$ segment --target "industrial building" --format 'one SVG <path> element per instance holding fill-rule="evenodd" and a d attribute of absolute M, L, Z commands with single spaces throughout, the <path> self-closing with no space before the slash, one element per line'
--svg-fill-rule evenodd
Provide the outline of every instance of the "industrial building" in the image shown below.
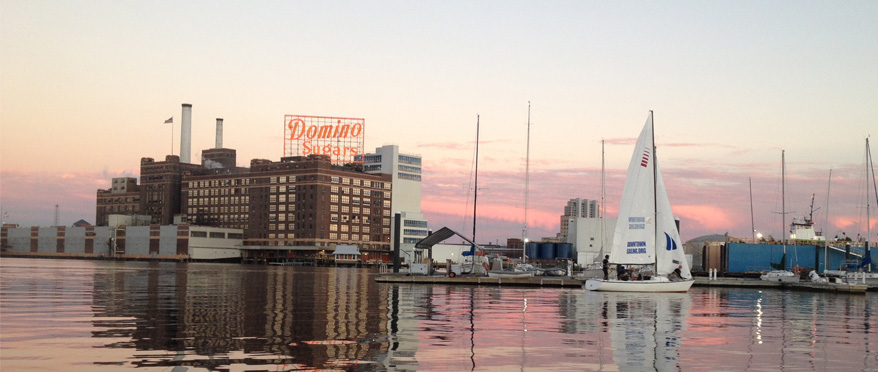
<path fill-rule="evenodd" d="M 336 164 L 328 155 L 284 156 L 279 161 L 252 159 L 248 168 L 237 166 L 236 151 L 222 147 L 223 119 L 216 119 L 216 147 L 202 151 L 200 164 L 190 163 L 192 105 L 183 103 L 180 155 L 167 155 L 163 162 L 147 157 L 141 159 L 140 185 L 134 177 L 113 178 L 112 188 L 96 192 L 96 225 L 113 227 L 110 216 L 116 214 L 149 216 L 152 224 L 166 226 L 177 224 L 233 229 L 242 231 L 241 254 L 245 260 L 266 261 L 317 257 L 339 245 L 354 245 L 361 252 L 363 261 L 389 261 L 395 235 L 393 217 L 398 213 L 401 219 L 400 240 L 405 261 L 421 260 L 414 256 L 413 244 L 430 234 L 420 208 L 421 184 L 421 156 L 401 153 L 394 144 L 377 148 L 375 153 L 358 155 L 359 162 Z"/>
<path fill-rule="evenodd" d="M 243 235 L 241 230 L 181 224 L 177 225 L 152 225 L 140 226 L 132 225 L 116 227 L 108 226 L 66 227 L 62 226 L 50 227 L 27 227 L 3 226 L 0 238 L 4 256 L 88 258 L 150 259 L 176 260 L 235 261 L 240 259 Z"/>

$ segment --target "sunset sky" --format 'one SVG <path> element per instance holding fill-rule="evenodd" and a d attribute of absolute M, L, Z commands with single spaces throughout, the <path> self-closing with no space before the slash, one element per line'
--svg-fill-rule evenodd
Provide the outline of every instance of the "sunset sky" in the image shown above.
<path fill-rule="evenodd" d="M 61 1 L 3 0 L 0 4 L 0 205 L 5 223 L 50 226 L 58 203 L 62 226 L 81 219 L 95 222 L 95 190 L 110 187 L 111 177 L 139 176 L 139 158 L 179 154 L 181 103 L 192 103 L 192 159 L 200 159 L 200 150 L 213 147 L 215 117 L 225 118 L 225 147 L 237 149 L 239 167 L 256 158 L 278 160 L 283 154 L 284 114 L 365 118 L 367 151 L 390 143 L 424 158 L 422 209 L 432 228 L 471 229 L 473 155 L 477 115 L 481 115 L 477 241 L 495 241 L 523 235 L 528 102 L 531 102 L 529 238 L 555 236 L 566 200 L 574 198 L 600 199 L 601 139 L 606 140 L 606 201 L 609 217 L 615 216 L 634 142 L 650 110 L 654 110 L 657 153 L 675 215 L 681 219 L 683 241 L 718 232 L 746 238 L 752 234 L 748 179 L 752 179 L 755 230 L 777 237 L 781 235 L 781 149 L 786 150 L 786 220 L 808 214 L 811 195 L 815 193 L 816 225 L 830 234 L 865 235 L 865 138 L 878 132 L 878 1 L 673 1 L 388 1 L 366 2 L 310 1 L 243 2 L 221 1 Z M 876 219 L 872 218 L 872 241 L 876 241 Z M 171 126 L 162 123 L 174 116 L 173 146 Z"/>

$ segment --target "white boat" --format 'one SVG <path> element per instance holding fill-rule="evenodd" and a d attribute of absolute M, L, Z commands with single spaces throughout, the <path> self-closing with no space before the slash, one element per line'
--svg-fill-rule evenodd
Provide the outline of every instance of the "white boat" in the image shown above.
<path fill-rule="evenodd" d="M 780 263 L 777 264 L 771 263 L 771 267 L 775 269 L 761 275 L 760 279 L 764 281 L 787 283 L 794 283 L 799 281 L 799 276 L 796 274 L 786 269 L 786 247 L 787 233 L 783 232 L 782 242 L 783 248 L 783 254 Z M 786 213 L 785 208 L 785 153 L 782 149 L 782 173 L 781 171 L 782 179 L 782 210 L 781 214 L 782 218 L 782 228 L 786 229 L 786 222 L 785 217 Z"/>
<path fill-rule="evenodd" d="M 547 268 L 539 269 L 540 272 L 545 276 L 563 276 L 567 275 L 567 269 L 563 268 L 554 267 L 552 268 Z"/>
<path fill-rule="evenodd" d="M 866 137 L 866 162 L 865 166 L 866 192 L 866 233 L 864 245 L 865 250 L 862 259 L 858 262 L 847 262 L 843 263 L 839 270 L 824 270 L 825 275 L 841 277 L 850 283 L 859 283 L 866 284 L 870 286 L 878 286 L 878 273 L 872 272 L 872 258 L 870 242 L 871 232 L 871 192 L 874 192 L 876 196 L 876 203 L 878 203 L 878 189 L 873 189 L 876 187 L 875 176 L 873 172 L 874 166 L 872 160 L 869 141 Z"/>
<path fill-rule="evenodd" d="M 629 164 L 612 245 L 610 249 L 610 263 L 614 265 L 643 266 L 649 265 L 653 267 L 653 273 L 649 277 L 631 281 L 616 279 L 590 279 L 585 282 L 586 289 L 596 291 L 633 292 L 687 292 L 694 282 L 684 253 L 660 170 L 656 161 L 653 128 L 653 114 L 651 110 L 649 116 L 640 134 L 631 160 Z"/>
<path fill-rule="evenodd" d="M 507 270 L 497 271 L 491 270 L 493 271 L 488 271 L 488 277 L 503 278 L 519 278 L 534 277 L 534 271 L 523 271 Z"/>
<path fill-rule="evenodd" d="M 799 276 L 791 271 L 785 270 L 772 270 L 760 276 L 760 279 L 764 281 L 776 282 L 787 283 L 792 283 L 799 282 Z"/>

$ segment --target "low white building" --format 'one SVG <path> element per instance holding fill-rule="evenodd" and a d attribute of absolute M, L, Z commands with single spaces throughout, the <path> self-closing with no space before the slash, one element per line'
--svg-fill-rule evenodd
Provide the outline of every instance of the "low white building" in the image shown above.
<path fill-rule="evenodd" d="M 604 254 L 609 254 L 617 219 L 615 218 L 594 218 L 572 217 L 569 222 L 567 242 L 573 244 L 575 262 L 581 265 L 586 265 L 592 263 L 601 253 L 602 246 Z M 602 259 L 597 259 L 598 262 Z"/>

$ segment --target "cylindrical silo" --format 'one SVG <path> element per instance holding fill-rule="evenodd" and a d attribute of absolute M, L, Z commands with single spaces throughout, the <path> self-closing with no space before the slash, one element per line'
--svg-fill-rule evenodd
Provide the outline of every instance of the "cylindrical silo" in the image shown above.
<path fill-rule="evenodd" d="M 551 259 L 555 258 L 556 254 L 556 248 L 555 243 L 539 243 L 539 258 L 544 259 Z"/>
<path fill-rule="evenodd" d="M 538 258 L 539 251 L 538 247 L 538 243 L 534 242 L 530 242 L 526 243 L 526 250 L 525 248 L 526 255 L 528 259 L 533 259 Z"/>
<path fill-rule="evenodd" d="M 558 243 L 557 246 L 557 254 L 556 258 L 561 259 L 568 259 L 572 258 L 572 244 L 570 243 Z"/>

